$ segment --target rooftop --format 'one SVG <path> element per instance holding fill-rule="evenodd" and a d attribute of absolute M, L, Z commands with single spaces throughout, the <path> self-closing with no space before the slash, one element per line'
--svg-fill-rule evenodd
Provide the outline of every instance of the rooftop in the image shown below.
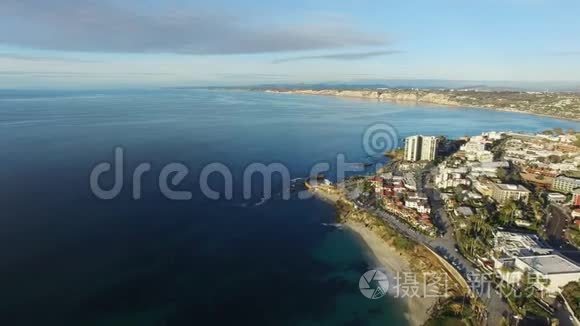
<path fill-rule="evenodd" d="M 563 198 L 564 199 L 567 197 L 563 194 L 559 193 L 548 193 L 548 197 L 550 198 L 557 199 Z"/>
<path fill-rule="evenodd" d="M 470 216 L 474 215 L 474 214 L 471 208 L 466 206 L 461 206 L 463 207 L 458 207 L 456 210 L 457 213 L 462 215 L 465 216 Z"/>
<path fill-rule="evenodd" d="M 562 175 L 561 175 L 556 178 L 556 179 L 562 181 L 573 183 L 580 185 L 580 179 L 572 178 Z"/>
<path fill-rule="evenodd" d="M 549 274 L 572 273 L 580 273 L 580 267 L 568 260 L 561 256 L 557 255 L 544 255 L 546 256 L 541 256 L 519 257 L 520 260 L 532 268 L 538 271 L 543 274 Z"/>
<path fill-rule="evenodd" d="M 537 253 L 547 254 L 553 251 L 545 246 L 536 234 L 501 231 L 497 231 L 495 234 L 495 247 L 507 253 L 511 256 L 528 256 Z"/>
<path fill-rule="evenodd" d="M 496 186 L 502 190 L 513 191 L 530 192 L 530 191 L 521 185 L 509 184 L 497 184 Z"/>

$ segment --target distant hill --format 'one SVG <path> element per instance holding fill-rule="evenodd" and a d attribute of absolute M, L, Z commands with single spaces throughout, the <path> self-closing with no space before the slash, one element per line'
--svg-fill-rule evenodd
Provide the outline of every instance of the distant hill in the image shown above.
<path fill-rule="evenodd" d="M 569 92 L 548 92 L 501 90 L 484 89 L 480 86 L 463 89 L 430 89 L 408 88 L 384 88 L 380 87 L 356 88 L 297 88 L 293 87 L 261 88 L 254 88 L 258 90 L 277 93 L 289 93 L 364 98 L 381 101 L 410 102 L 428 103 L 451 106 L 458 106 L 491 109 L 505 111 L 533 114 L 580 121 L 580 94 Z"/>
<path fill-rule="evenodd" d="M 255 88 L 276 88 L 299 89 L 342 89 L 346 90 L 365 89 L 393 88 L 398 89 L 445 89 L 466 90 L 489 91 L 531 91 L 554 92 L 576 92 L 580 93 L 580 82 L 528 82 L 506 81 L 474 81 L 423 79 L 358 79 L 347 82 L 302 83 L 273 83 L 256 85 Z"/>

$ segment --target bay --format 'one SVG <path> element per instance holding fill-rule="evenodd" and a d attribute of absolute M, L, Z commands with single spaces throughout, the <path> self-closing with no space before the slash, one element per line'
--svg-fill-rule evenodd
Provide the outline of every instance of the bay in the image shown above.
<path fill-rule="evenodd" d="M 294 178 L 304 177 L 315 163 L 327 162 L 335 166 L 337 155 L 343 154 L 348 162 L 366 162 L 369 158 L 363 145 L 364 131 L 377 124 L 390 126 L 398 141 L 411 134 L 461 136 L 496 130 L 535 132 L 555 127 L 579 129 L 576 122 L 521 114 L 466 108 L 449 108 L 424 105 L 381 103 L 363 100 L 256 92 L 186 89 L 63 91 L 0 91 L 0 278 L 2 318 L 19 325 L 57 324 L 62 325 L 187 325 L 203 323 L 318 325 L 404 323 L 404 306 L 394 298 L 368 300 L 358 292 L 358 278 L 373 266 L 364 244 L 347 231 L 334 226 L 334 208 L 318 200 L 283 200 L 278 196 L 263 202 L 259 180 L 253 180 L 253 196 L 245 200 L 242 195 L 243 170 L 251 163 L 283 163 Z M 115 147 L 124 148 L 125 187 L 114 200 L 100 200 L 90 191 L 89 178 L 92 168 L 102 161 L 112 162 Z M 201 193 L 198 178 L 202 168 L 216 161 L 228 167 L 234 178 L 233 200 L 210 200 Z M 171 201 L 161 194 L 157 180 L 163 166 L 176 161 L 190 169 L 185 181 L 176 188 L 193 192 L 191 201 Z M 144 176 L 141 200 L 132 200 L 131 173 L 142 162 L 149 162 L 153 169 Z M 211 178 L 211 185 L 220 190 L 221 179 Z M 280 182 L 274 179 L 274 194 L 279 194 Z"/>

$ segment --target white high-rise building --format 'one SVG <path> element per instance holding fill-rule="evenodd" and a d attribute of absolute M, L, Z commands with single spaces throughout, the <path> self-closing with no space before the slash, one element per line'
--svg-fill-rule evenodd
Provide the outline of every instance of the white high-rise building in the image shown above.
<path fill-rule="evenodd" d="M 405 160 L 410 161 L 417 161 L 420 159 L 421 143 L 421 137 L 418 135 L 414 136 L 408 137 L 405 140 L 405 149 L 404 156 Z"/>
<path fill-rule="evenodd" d="M 435 159 L 437 150 L 437 145 L 438 139 L 433 136 L 428 136 L 416 135 L 405 138 L 405 149 L 404 156 L 405 160 L 410 161 L 414 161 L 425 160 L 430 161 Z"/>
<path fill-rule="evenodd" d="M 437 144 L 438 140 L 436 137 L 432 136 L 423 136 L 422 138 L 422 142 L 421 155 L 420 160 L 422 160 L 431 161 L 435 159 L 437 151 Z"/>

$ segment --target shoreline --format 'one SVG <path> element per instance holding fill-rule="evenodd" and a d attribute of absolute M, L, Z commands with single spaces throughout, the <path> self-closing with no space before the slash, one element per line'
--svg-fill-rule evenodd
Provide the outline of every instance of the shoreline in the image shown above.
<path fill-rule="evenodd" d="M 283 91 L 263 90 L 263 92 L 275 94 L 290 94 L 295 95 L 318 96 L 349 99 L 360 99 L 378 102 L 401 103 L 427 104 L 449 108 L 461 108 L 470 109 L 489 110 L 493 111 L 514 113 L 530 115 L 574 122 L 580 122 L 580 118 L 563 117 L 559 116 L 511 109 L 510 108 L 490 107 L 472 105 L 468 104 L 452 103 L 439 103 L 431 101 L 417 100 L 406 100 L 386 99 L 374 98 L 362 95 L 355 96 L 353 95 L 346 95 L 322 93 L 295 91 Z"/>
<path fill-rule="evenodd" d="M 410 272 L 412 270 L 410 258 L 406 253 L 399 251 L 390 244 L 386 242 L 371 230 L 359 223 L 351 221 L 346 221 L 343 225 L 351 232 L 360 238 L 367 248 L 369 257 L 376 266 L 384 269 L 391 278 L 400 273 Z M 400 300 L 406 309 L 404 315 L 410 326 L 419 326 L 424 324 L 430 317 L 431 308 L 438 302 L 437 298 L 432 297 L 409 296 L 402 298 L 398 298 L 393 296 L 396 300 Z M 331 193 L 314 188 L 309 189 L 317 199 L 334 204 L 341 198 L 340 194 Z"/>
<path fill-rule="evenodd" d="M 361 224 L 356 223 L 349 221 L 344 224 L 350 232 L 356 234 L 367 247 L 372 260 L 379 267 L 383 268 L 388 273 L 389 277 L 393 277 L 399 273 L 403 273 L 411 271 L 410 267 L 411 263 L 405 255 L 386 243 L 373 232 Z M 436 298 L 414 296 L 410 297 L 400 298 L 395 297 L 396 300 L 400 300 L 405 307 L 404 315 L 410 326 L 419 326 L 424 324 L 430 317 L 430 310 L 437 302 Z M 388 295 L 393 295 L 389 292 Z"/>

